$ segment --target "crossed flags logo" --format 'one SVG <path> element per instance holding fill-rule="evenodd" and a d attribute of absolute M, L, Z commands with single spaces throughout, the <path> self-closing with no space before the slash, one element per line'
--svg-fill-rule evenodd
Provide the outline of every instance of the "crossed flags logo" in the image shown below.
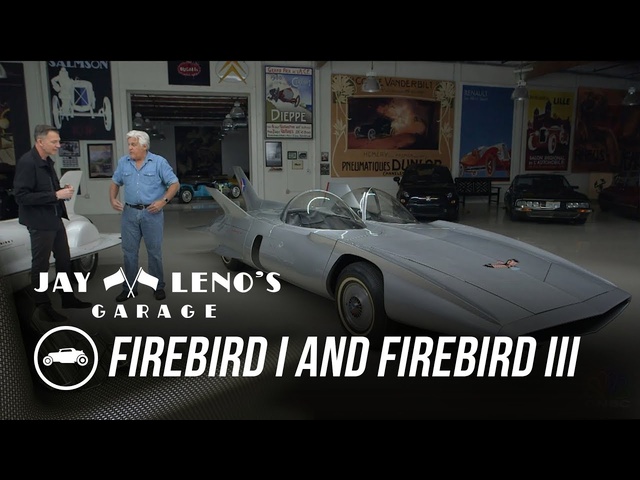
<path fill-rule="evenodd" d="M 139 268 L 136 277 L 130 285 L 121 266 L 118 271 L 111 275 L 103 279 L 105 290 L 108 290 L 114 286 L 124 283 L 128 286 L 129 291 L 127 297 L 134 297 L 134 288 L 137 283 L 149 286 L 156 291 L 159 280 L 156 277 L 149 274 L 144 271 L 143 268 Z"/>

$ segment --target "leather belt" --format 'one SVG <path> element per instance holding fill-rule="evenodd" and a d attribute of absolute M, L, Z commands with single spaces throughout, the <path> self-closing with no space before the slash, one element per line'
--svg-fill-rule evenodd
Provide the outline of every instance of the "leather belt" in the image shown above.
<path fill-rule="evenodd" d="M 132 208 L 140 210 L 147 208 L 151 204 L 146 205 L 140 204 L 132 204 L 126 203 L 124 204 Z"/>

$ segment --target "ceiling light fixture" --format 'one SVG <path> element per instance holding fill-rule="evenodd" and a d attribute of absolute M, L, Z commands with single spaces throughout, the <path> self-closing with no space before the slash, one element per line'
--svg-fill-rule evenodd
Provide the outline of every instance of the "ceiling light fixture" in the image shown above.
<path fill-rule="evenodd" d="M 371 67 L 370 71 L 366 74 L 366 78 L 362 86 L 362 91 L 364 92 L 373 93 L 377 92 L 381 90 L 380 84 L 373 69 L 373 60 L 371 63 Z"/>
<path fill-rule="evenodd" d="M 633 87 L 629 87 L 628 91 L 622 102 L 622 105 L 627 106 L 635 106 L 640 104 L 640 100 L 639 95 L 635 87 L 631 86 Z"/>
<path fill-rule="evenodd" d="M 246 115 L 245 116 L 245 112 L 241 106 L 240 102 L 236 100 L 230 112 L 230 115 L 232 119 L 244 119 Z"/>
<path fill-rule="evenodd" d="M 525 100 L 529 98 L 529 93 L 525 81 L 520 79 L 517 84 L 516 88 L 512 91 L 511 99 L 517 101 L 521 101 Z"/>
<path fill-rule="evenodd" d="M 526 67 L 524 65 L 520 68 L 514 70 L 514 74 L 518 74 L 519 76 L 516 88 L 512 91 L 511 99 L 517 101 L 523 101 L 529 99 L 529 94 L 528 90 L 526 86 L 526 82 L 523 77 L 523 73 L 530 71 L 534 68 L 530 65 Z"/>
<path fill-rule="evenodd" d="M 232 118 L 230 114 L 226 114 L 226 115 L 222 123 L 222 130 L 226 132 L 231 130 L 235 127 L 235 123 Z"/>
<path fill-rule="evenodd" d="M 144 121 L 142 117 L 141 113 L 137 112 L 134 117 L 133 124 L 134 127 L 136 128 L 140 128 L 144 126 Z"/>

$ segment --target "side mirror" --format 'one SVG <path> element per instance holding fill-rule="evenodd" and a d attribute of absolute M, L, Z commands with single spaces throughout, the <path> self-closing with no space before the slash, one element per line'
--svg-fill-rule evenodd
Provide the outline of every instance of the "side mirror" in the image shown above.
<path fill-rule="evenodd" d="M 400 178 L 399 176 L 395 176 L 394 178 L 393 176 L 393 180 L 398 184 L 400 183 Z"/>

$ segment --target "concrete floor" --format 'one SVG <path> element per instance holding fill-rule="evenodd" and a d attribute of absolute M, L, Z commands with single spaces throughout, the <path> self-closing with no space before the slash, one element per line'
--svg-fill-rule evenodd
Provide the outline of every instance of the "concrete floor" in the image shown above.
<path fill-rule="evenodd" d="M 370 356 L 366 373 L 352 378 L 313 378 L 303 375 L 289 383 L 280 405 L 285 417 L 322 419 L 326 418 L 429 419 L 635 418 L 640 418 L 640 358 L 637 354 L 640 320 L 640 222 L 617 214 L 595 211 L 585 225 L 526 222 L 513 222 L 506 217 L 503 208 L 468 201 L 459 222 L 516 238 L 562 256 L 613 282 L 633 295 L 632 303 L 618 318 L 597 333 L 582 337 L 575 376 L 571 378 L 547 378 L 538 370 L 523 378 L 465 378 L 399 377 L 391 372 L 383 377 L 377 377 L 376 359 Z M 172 318 L 157 318 L 158 308 L 150 289 L 141 288 L 139 297 L 125 304 L 129 318 L 116 318 L 114 314 L 119 286 L 109 290 L 91 289 L 81 298 L 104 305 L 105 317 L 98 319 L 79 311 L 74 312 L 74 325 L 104 335 L 219 335 L 262 336 L 279 342 L 283 336 L 305 340 L 310 337 L 343 336 L 334 303 L 285 283 L 278 294 L 266 294 L 266 285 L 256 281 L 254 288 L 247 294 L 220 292 L 199 295 L 169 292 L 165 303 L 170 307 Z M 173 202 L 166 207 L 164 254 L 165 278 L 171 286 L 171 272 L 181 272 L 185 282 L 193 272 L 227 272 L 221 261 L 211 250 L 208 235 L 191 229 L 209 224 L 220 211 L 212 201 L 195 199 L 189 206 Z M 101 253 L 96 277 L 101 279 L 117 270 L 121 265 L 122 256 L 119 246 Z M 119 214 L 88 216 L 102 232 L 119 232 Z M 149 305 L 150 319 L 137 319 L 135 303 Z M 205 304 L 216 304 L 216 318 L 204 318 Z M 192 318 L 183 318 L 179 310 L 188 303 L 196 313 Z M 141 266 L 146 268 L 146 253 L 142 247 Z M 405 335 L 421 334 L 406 330 Z"/>

